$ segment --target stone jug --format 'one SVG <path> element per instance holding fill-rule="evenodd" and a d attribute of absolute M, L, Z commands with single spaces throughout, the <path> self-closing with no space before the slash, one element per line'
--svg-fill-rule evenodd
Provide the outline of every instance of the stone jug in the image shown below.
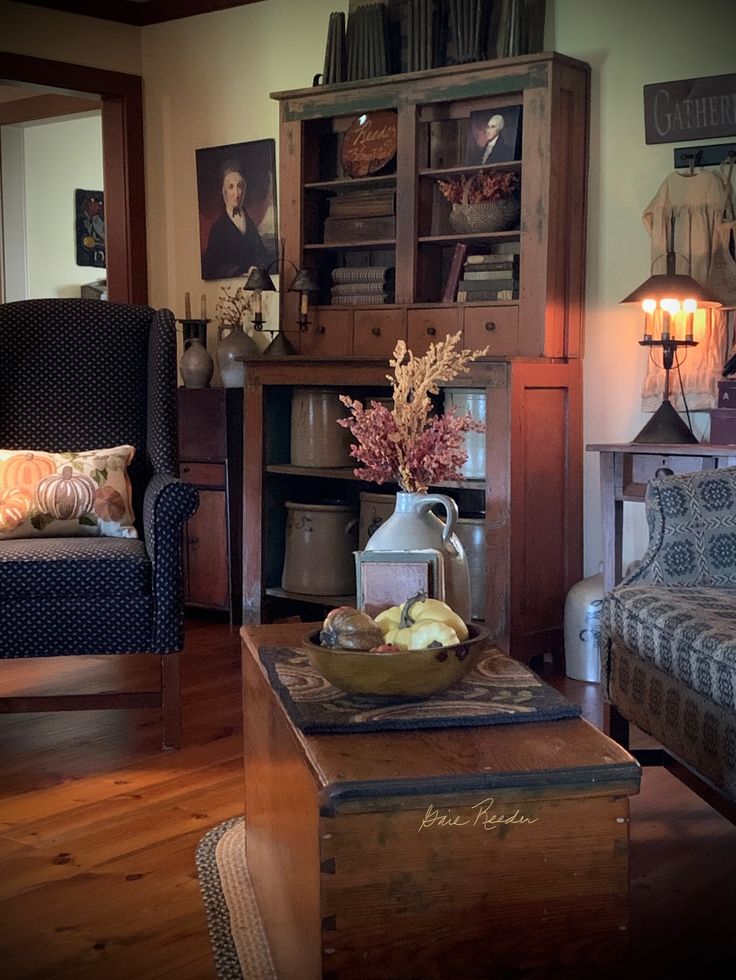
<path fill-rule="evenodd" d="M 190 341 L 179 362 L 179 372 L 186 388 L 199 389 L 208 387 L 214 371 L 214 363 L 210 355 L 199 338 L 194 337 Z"/>
<path fill-rule="evenodd" d="M 454 408 L 457 415 L 462 416 L 470 414 L 473 419 L 486 423 L 486 394 L 482 390 L 463 388 L 445 388 L 445 407 Z M 460 471 L 465 479 L 485 479 L 486 473 L 486 433 L 473 431 L 464 433 L 464 446 L 467 453 L 467 459 Z"/>
<path fill-rule="evenodd" d="M 244 386 L 244 365 L 242 361 L 237 360 L 238 357 L 258 354 L 258 349 L 254 340 L 246 334 L 241 323 L 233 324 L 223 324 L 218 325 L 217 331 L 218 341 L 216 356 L 223 387 L 227 388 Z M 224 337 L 226 331 L 230 332 Z"/>
<path fill-rule="evenodd" d="M 286 500 L 285 506 L 287 510 L 285 554 L 281 588 L 289 592 L 300 594 L 347 597 L 355 594 L 355 569 L 354 552 L 357 548 L 358 527 L 357 512 L 352 505 L 337 500 L 321 503 L 301 503 Z"/>
<path fill-rule="evenodd" d="M 569 678 L 600 684 L 600 657 L 599 650 L 600 628 L 600 618 L 604 595 L 603 582 L 603 575 L 600 573 L 584 579 L 573 585 L 566 596 L 564 614 L 564 637 L 566 674 Z"/>
<path fill-rule="evenodd" d="M 339 394 L 335 389 L 304 387 L 294 389 L 292 394 L 291 411 L 291 464 L 298 466 L 320 468 L 356 467 L 357 463 L 352 457 L 350 451 L 352 436 L 349 430 L 337 424 L 337 419 L 348 417 L 348 410 L 339 400 Z"/>
<path fill-rule="evenodd" d="M 445 575 L 446 602 L 464 621 L 471 621 L 470 577 L 464 547 L 454 532 L 458 519 L 458 508 L 454 500 L 441 494 L 399 492 L 396 496 L 396 506 L 394 512 L 375 532 L 367 543 L 364 551 L 394 551 L 436 549 L 442 555 Z M 447 512 L 445 524 L 431 511 L 438 504 Z"/>
<path fill-rule="evenodd" d="M 359 549 L 363 550 L 368 540 L 391 515 L 394 511 L 396 502 L 396 494 L 383 494 L 367 492 L 360 492 Z"/>
<path fill-rule="evenodd" d="M 474 620 L 485 620 L 486 586 L 485 518 L 481 516 L 468 516 L 459 518 L 456 527 L 456 533 L 465 550 L 470 574 L 471 600 L 471 615 Z"/>

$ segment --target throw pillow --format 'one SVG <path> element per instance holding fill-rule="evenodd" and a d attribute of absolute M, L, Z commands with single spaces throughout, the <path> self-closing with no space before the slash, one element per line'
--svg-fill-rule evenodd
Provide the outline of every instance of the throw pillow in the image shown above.
<path fill-rule="evenodd" d="M 135 453 L 134 446 L 124 446 L 80 452 L 52 453 L 33 450 L 0 450 L 0 539 L 45 536 L 97 535 L 119 537 L 137 537 L 131 498 L 131 487 L 127 469 Z"/>

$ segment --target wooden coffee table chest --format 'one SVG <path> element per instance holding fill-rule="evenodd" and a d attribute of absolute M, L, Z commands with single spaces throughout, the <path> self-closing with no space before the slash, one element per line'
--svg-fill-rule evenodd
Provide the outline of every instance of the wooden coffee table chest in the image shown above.
<path fill-rule="evenodd" d="M 258 646 L 294 646 L 309 627 L 305 623 L 243 628 L 246 856 L 275 965 L 280 980 L 313 980 L 317 978 L 474 978 L 515 975 L 560 964 L 580 966 L 604 963 L 626 939 L 628 920 L 628 796 L 638 792 L 640 769 L 632 756 L 582 719 L 455 729 L 305 736 L 291 723 L 258 658 Z"/>

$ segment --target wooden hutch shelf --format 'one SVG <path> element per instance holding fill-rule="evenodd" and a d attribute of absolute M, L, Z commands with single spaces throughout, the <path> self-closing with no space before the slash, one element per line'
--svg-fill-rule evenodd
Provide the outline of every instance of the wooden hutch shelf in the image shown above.
<path fill-rule="evenodd" d="M 399 339 L 418 355 L 449 334 L 461 333 L 464 347 L 488 352 L 453 384 L 475 388 L 486 394 L 486 478 L 443 489 L 457 499 L 461 512 L 485 514 L 486 601 L 484 619 L 497 643 L 522 660 L 561 648 L 564 602 L 569 587 L 582 577 L 582 489 L 581 356 L 589 93 L 589 66 L 552 52 L 494 61 L 273 94 L 280 104 L 280 228 L 286 261 L 312 270 L 320 286 L 304 332 L 296 329 L 298 295 L 284 293 L 284 330 L 300 354 L 292 359 L 248 358 L 245 395 L 244 623 L 287 614 L 306 600 L 281 590 L 285 534 L 285 501 L 339 497 L 357 504 L 361 490 L 387 490 L 358 480 L 348 467 L 330 472 L 291 466 L 289 455 L 290 401 L 294 389 L 304 386 L 324 386 L 359 397 L 387 395 L 387 360 Z M 496 232 L 457 233 L 450 224 L 451 205 L 439 192 L 438 179 L 509 170 L 520 178 L 520 216 L 516 227 Z M 358 116 L 380 110 L 396 112 L 397 146 L 395 157 L 374 174 L 353 179 L 343 170 L 342 140 Z M 448 274 L 458 245 L 470 256 L 509 255 L 514 285 L 511 299 L 492 298 L 460 303 L 443 301 Z M 510 163 L 481 166 L 464 163 L 473 120 L 517 105 L 521 108 L 521 152 Z M 383 302 L 340 303 L 347 292 L 334 286 L 368 282 L 371 275 L 379 279 Z M 370 267 L 394 271 L 363 274 Z"/>

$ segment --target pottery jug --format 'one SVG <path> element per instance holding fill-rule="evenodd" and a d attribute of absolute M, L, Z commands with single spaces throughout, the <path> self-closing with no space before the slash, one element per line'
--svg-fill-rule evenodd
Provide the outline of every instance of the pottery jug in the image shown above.
<path fill-rule="evenodd" d="M 352 457 L 350 451 L 352 436 L 349 429 L 339 426 L 336 419 L 348 417 L 348 410 L 339 400 L 339 391 L 325 388 L 294 388 L 291 405 L 291 464 L 298 466 L 320 468 L 355 467 L 357 463 Z"/>
<path fill-rule="evenodd" d="M 474 620 L 483 620 L 485 616 L 486 590 L 485 553 L 485 520 L 482 515 L 474 516 L 467 515 L 459 518 L 456 527 L 456 533 L 465 550 L 470 576 L 471 598 L 471 615 Z"/>
<path fill-rule="evenodd" d="M 216 352 L 216 356 L 223 388 L 244 387 L 244 363 L 236 359 L 241 356 L 253 355 L 258 353 L 258 349 L 254 340 L 245 333 L 241 323 L 235 324 L 220 324 L 217 329 L 218 337 L 218 346 Z M 230 332 L 224 337 L 226 331 Z"/>
<path fill-rule="evenodd" d="M 600 573 L 584 579 L 573 585 L 566 596 L 564 614 L 564 634 L 566 675 L 573 679 L 596 683 L 600 683 L 600 655 L 599 651 L 601 610 L 604 596 L 603 575 Z"/>
<path fill-rule="evenodd" d="M 470 414 L 473 419 L 486 423 L 486 395 L 484 391 L 464 388 L 445 388 L 445 406 L 454 408 L 457 415 L 462 416 Z M 473 431 L 464 433 L 464 445 L 467 455 L 467 459 L 460 471 L 464 479 L 485 479 L 486 473 L 486 433 Z"/>
<path fill-rule="evenodd" d="M 382 494 L 367 492 L 360 492 L 359 548 L 363 550 L 368 540 L 391 515 L 395 509 L 396 499 L 395 494 Z"/>
<path fill-rule="evenodd" d="M 446 596 L 444 601 L 467 622 L 471 619 L 470 579 L 467 560 L 462 543 L 454 532 L 458 517 L 458 508 L 454 500 L 441 494 L 398 492 L 394 512 L 375 532 L 364 547 L 366 551 L 402 551 L 428 549 L 436 549 L 443 557 Z M 445 524 L 432 512 L 432 508 L 438 505 L 446 511 Z"/>
<path fill-rule="evenodd" d="M 194 337 L 190 341 L 179 362 L 179 372 L 186 388 L 198 389 L 208 387 L 214 371 L 214 362 L 199 338 Z"/>
<path fill-rule="evenodd" d="M 285 506 L 287 510 L 285 554 L 281 588 L 291 593 L 325 596 L 349 596 L 355 593 L 355 569 L 354 552 L 357 547 L 357 511 L 352 505 L 341 501 L 331 501 L 320 503 L 301 503 L 286 500 Z"/>

